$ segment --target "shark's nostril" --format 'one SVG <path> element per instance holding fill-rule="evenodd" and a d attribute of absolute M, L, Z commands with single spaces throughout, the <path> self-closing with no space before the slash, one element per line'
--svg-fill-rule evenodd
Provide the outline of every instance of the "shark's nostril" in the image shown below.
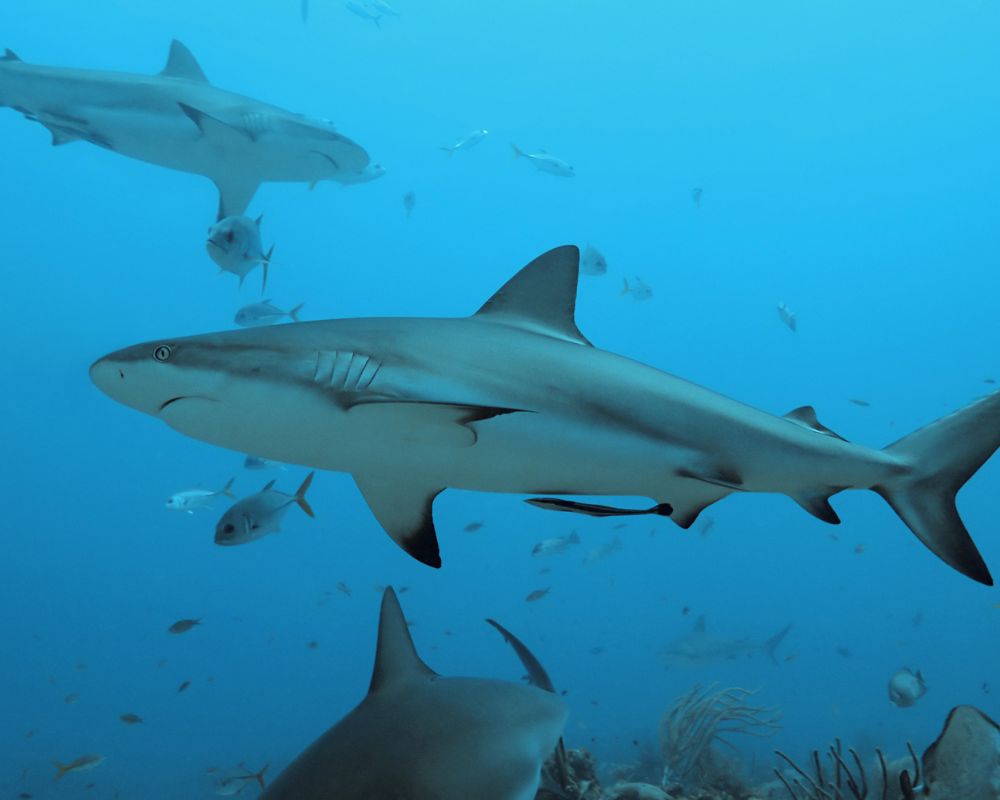
<path fill-rule="evenodd" d="M 120 379 L 124 379 L 125 377 L 124 371 L 120 369 L 119 368 L 118 372 Z"/>

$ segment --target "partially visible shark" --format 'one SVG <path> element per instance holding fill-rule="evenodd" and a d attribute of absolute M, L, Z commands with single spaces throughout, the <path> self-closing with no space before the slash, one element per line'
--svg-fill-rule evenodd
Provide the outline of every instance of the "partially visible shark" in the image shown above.
<path fill-rule="evenodd" d="M 828 498 L 847 489 L 870 489 L 882 496 L 924 544 L 951 566 L 981 583 L 992 584 L 990 573 L 956 511 L 955 494 L 1000 445 L 1000 391 L 986 397 L 880 450 L 851 443 L 821 424 L 810 405 L 776 417 L 656 369 L 593 347 L 574 321 L 579 259 L 578 248 L 566 245 L 542 255 L 512 278 L 470 318 L 413 318 L 342 319 L 168 339 L 137 345 L 108 355 L 91 366 L 91 379 L 113 399 L 159 418 L 182 433 L 204 441 L 282 462 L 351 473 L 381 526 L 413 557 L 435 567 L 441 563 L 432 513 L 433 500 L 446 488 L 524 494 L 648 497 L 657 502 L 646 513 L 668 516 L 686 529 L 708 505 L 736 492 L 783 493 L 825 523 L 840 522 Z M 607 516 L 615 507 L 551 498 L 535 498 L 542 507 Z"/>
<path fill-rule="evenodd" d="M 390 587 L 383 595 L 374 670 L 368 694 L 362 702 L 301 754 L 264 791 L 260 800 L 532 800 L 538 788 L 543 761 L 554 752 L 567 718 L 566 705 L 558 696 L 534 687 L 488 679 L 439 677 L 418 656 L 394 591 Z"/>
<path fill-rule="evenodd" d="M 368 165 L 369 157 L 362 147 L 335 131 L 331 123 L 308 118 L 259 101 L 213 87 L 190 51 L 178 41 L 172 42 L 165 68 L 155 76 L 54 67 L 27 64 L 9 49 L 0 58 L 0 106 L 8 106 L 48 128 L 54 146 L 82 140 L 127 156 L 169 168 L 207 176 L 217 185 L 220 195 L 218 218 L 242 214 L 263 181 L 315 183 L 321 180 L 337 180 L 340 175 L 354 176 Z"/>
<path fill-rule="evenodd" d="M 701 666 L 709 663 L 762 653 L 766 654 L 777 665 L 776 651 L 791 629 L 791 623 L 764 642 L 757 642 L 748 638 L 736 639 L 727 639 L 714 636 L 708 633 L 705 616 L 699 616 L 692 630 L 667 645 L 662 654 L 665 662 L 668 666 Z"/>

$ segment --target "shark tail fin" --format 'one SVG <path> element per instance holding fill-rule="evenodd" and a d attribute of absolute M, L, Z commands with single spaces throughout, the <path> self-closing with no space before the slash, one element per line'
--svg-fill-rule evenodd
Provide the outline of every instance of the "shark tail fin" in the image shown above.
<path fill-rule="evenodd" d="M 310 472 L 305 479 L 295 494 L 294 500 L 305 513 L 312 518 L 316 517 L 310 505 L 306 499 L 306 494 L 312 482 L 315 472 Z"/>
<path fill-rule="evenodd" d="M 792 623 L 789 623 L 780 631 L 764 642 L 762 648 L 773 663 L 777 664 L 776 651 L 792 628 Z"/>
<path fill-rule="evenodd" d="M 300 322 L 299 313 L 306 303 L 302 302 L 293 308 L 289 312 L 289 317 L 295 322 Z"/>
<path fill-rule="evenodd" d="M 226 485 L 218 492 L 230 498 L 235 499 L 236 496 L 232 490 L 235 478 L 230 478 Z"/>
<path fill-rule="evenodd" d="M 995 392 L 909 435 L 887 447 L 884 452 L 898 459 L 903 467 L 901 473 L 872 488 L 885 499 L 908 527 L 934 554 L 963 574 L 983 584 L 992 585 L 994 580 L 959 515 L 955 503 L 957 492 L 1000 446 L 1000 392 Z"/>
<path fill-rule="evenodd" d="M 524 155 L 523 151 L 519 147 L 513 143 L 511 143 L 511 147 L 513 152 L 513 159 L 517 159 Z"/>

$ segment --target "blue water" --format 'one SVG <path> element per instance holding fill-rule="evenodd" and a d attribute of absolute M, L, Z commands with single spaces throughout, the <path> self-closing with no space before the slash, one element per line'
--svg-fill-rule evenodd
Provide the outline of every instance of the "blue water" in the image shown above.
<path fill-rule="evenodd" d="M 951 706 L 968 702 L 998 716 L 998 595 L 943 566 L 873 493 L 843 493 L 833 501 L 845 524 L 828 528 L 782 496 L 733 496 L 704 512 L 715 521 L 707 537 L 662 519 L 606 520 L 544 513 L 508 496 L 446 491 L 434 506 L 445 568 L 436 573 L 407 558 L 380 529 L 348 476 L 320 472 L 311 493 L 315 522 L 292 509 L 283 532 L 246 547 L 218 548 L 211 541 L 217 513 L 173 515 L 162 507 L 170 493 L 197 486 L 216 489 L 233 475 L 243 495 L 274 477 L 291 492 L 306 472 L 246 473 L 239 455 L 196 442 L 107 399 L 89 381 L 87 367 L 102 354 L 139 341 L 229 328 L 237 307 L 259 298 L 258 272 L 238 291 L 233 275 L 218 275 L 203 246 L 218 200 L 209 180 L 132 161 L 81 142 L 52 149 L 47 131 L 7 109 L 0 117 L 4 310 L 0 430 L 4 518 L 0 586 L 0 792 L 3 796 L 193 798 L 213 795 L 211 768 L 282 766 L 362 698 L 371 668 L 379 585 L 410 586 L 401 597 L 420 651 L 437 672 L 520 679 L 521 665 L 483 618 L 496 617 L 533 648 L 571 704 L 568 745 L 589 747 L 606 765 L 635 759 L 635 741 L 654 743 L 660 714 L 694 683 L 760 687 L 760 701 L 782 708 L 784 728 L 769 740 L 739 740 L 744 756 L 769 767 L 774 746 L 799 754 L 839 736 L 902 753 L 905 740 L 929 744 Z M 389 171 L 369 186 L 265 184 L 250 207 L 276 247 L 268 294 L 285 309 L 305 300 L 304 317 L 467 315 L 533 256 L 561 243 L 596 244 L 611 264 L 607 276 L 581 278 L 577 323 L 591 341 L 777 414 L 810 403 L 826 425 L 851 440 L 880 447 L 984 394 L 1000 373 L 997 317 L 1000 185 L 1000 5 L 992 0 L 833 2 L 393 2 L 402 15 L 375 28 L 334 2 L 315 0 L 306 25 L 294 0 L 151 3 L 6 0 L 0 8 L 1 41 L 30 63 L 157 73 L 173 37 L 191 47 L 213 84 L 334 122 Z M 760 655 L 688 669 L 663 666 L 663 646 L 690 630 L 699 614 L 720 637 L 762 640 L 793 621 L 776 666 Z M 959 507 L 988 564 L 1000 570 L 995 501 L 1000 491 L 1000 459 L 993 459 L 961 493 Z M 912 709 L 891 706 L 885 683 L 901 665 L 922 669 L 931 691 Z M 578 177 L 552 178 L 511 157 L 510 142 L 569 160 Z M 50 764 L 95 751 L 108 757 L 97 770 L 52 783 Z M 584 544 L 564 556 L 532 558 L 533 543 L 577 529 Z M 478 127 L 491 132 L 478 148 L 449 158 L 437 148 Z M 601 563 L 583 566 L 584 554 L 620 533 L 625 547 Z M 639 276 L 655 290 L 646 303 L 619 296 L 622 279 Z M 180 617 L 204 617 L 201 627 L 175 638 L 165 628 Z M 799 315 L 795 334 L 776 318 L 779 301 Z M 401 198 L 410 190 L 418 203 L 408 219 Z M 529 605 L 526 593 L 547 586 L 551 594 Z M 143 725 L 122 725 L 124 712 L 141 714 Z"/>

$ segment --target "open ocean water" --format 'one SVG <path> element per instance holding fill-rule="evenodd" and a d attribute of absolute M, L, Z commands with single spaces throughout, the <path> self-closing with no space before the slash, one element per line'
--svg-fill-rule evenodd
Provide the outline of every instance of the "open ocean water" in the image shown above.
<path fill-rule="evenodd" d="M 305 321 L 348 317 L 460 317 L 474 313 L 515 271 L 554 246 L 598 247 L 608 266 L 605 274 L 580 276 L 575 319 L 584 336 L 600 348 L 691 381 L 778 416 L 812 405 L 826 427 L 852 442 L 879 449 L 997 389 L 1000 380 L 1000 4 L 994 0 L 391 0 L 391 12 L 361 1 L 2 0 L 0 44 L 24 61 L 0 60 L 4 374 L 0 394 L 4 554 L 0 560 L 0 797 L 195 800 L 226 792 L 225 780 L 268 766 L 267 783 L 368 691 L 382 587 L 395 585 L 420 656 L 441 675 L 471 675 L 522 683 L 517 656 L 483 620 L 503 623 L 537 655 L 567 704 L 566 747 L 592 754 L 603 790 L 565 789 L 564 797 L 617 800 L 619 780 L 659 785 L 674 796 L 789 798 L 773 781 L 780 749 L 803 765 L 838 736 L 869 760 L 877 747 L 897 759 L 911 741 L 918 756 L 939 734 L 950 708 L 967 704 L 1000 716 L 1000 595 L 948 568 L 872 492 L 844 492 L 831 501 L 843 523 L 836 528 L 810 516 L 786 496 L 738 491 L 705 510 L 689 530 L 661 517 L 557 514 L 521 502 L 528 494 L 445 491 L 433 504 L 444 567 L 434 571 L 396 547 L 345 472 L 317 470 L 308 498 L 315 520 L 290 507 L 280 532 L 237 548 L 214 544 L 216 522 L 233 501 L 222 495 L 192 515 L 165 508 L 168 497 L 189 489 L 218 490 L 232 477 L 239 498 L 273 481 L 291 495 L 310 471 L 304 466 L 244 469 L 244 454 L 185 436 L 104 396 L 87 375 L 92 362 L 120 347 L 235 328 L 234 314 L 266 298 Z M 259 266 L 242 283 L 219 270 L 205 249 L 219 194 L 209 179 L 116 154 L 111 129 L 145 111 L 113 80 L 93 105 L 74 104 L 74 83 L 25 90 L 18 67 L 44 65 L 145 75 L 160 73 L 173 39 L 188 48 L 213 86 L 321 120 L 364 149 L 386 174 L 361 185 L 264 182 L 246 211 L 273 246 L 265 295 Z M 781 718 L 767 736 L 732 735 L 727 767 L 746 791 L 666 775 L 661 717 L 694 686 L 754 690 L 751 702 Z M 961 492 L 958 505 L 986 564 L 1000 569 L 1000 459 L 988 461 Z M 910 708 L 891 703 L 887 684 L 901 668 L 919 671 L 927 691 Z M 596 369 L 587 384 L 628 403 L 627 389 Z M 53 764 L 99 754 L 104 760 L 55 780 Z M 997 440 L 997 419 L 961 432 L 965 440 Z M 255 117 L 218 146 L 250 147 Z M 649 501 L 635 496 L 588 499 L 634 509 Z M 670 650 L 693 641 L 701 649 L 684 664 Z M 257 797 L 259 784 L 237 777 L 239 797 Z M 469 132 L 489 131 L 475 144 L 445 152 Z M 365 800 L 458 800 L 414 793 Z M 532 551 L 541 542 L 575 533 L 579 541 Z M 520 355 L 497 347 L 497 370 Z M 201 621 L 183 634 L 167 633 L 173 622 Z M 769 657 L 761 645 L 791 624 Z"/>

